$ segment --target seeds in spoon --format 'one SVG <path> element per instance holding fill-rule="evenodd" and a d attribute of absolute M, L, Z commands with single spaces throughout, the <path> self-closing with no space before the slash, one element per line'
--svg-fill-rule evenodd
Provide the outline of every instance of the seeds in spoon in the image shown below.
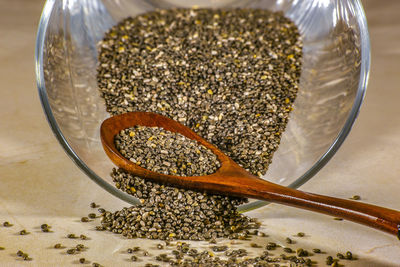
<path fill-rule="evenodd" d="M 127 158 L 134 163 L 142 167 L 155 172 L 172 175 L 185 176 L 200 176 L 214 173 L 220 166 L 220 164 L 215 154 L 205 147 L 197 142 L 177 133 L 167 131 L 161 128 L 137 126 L 123 130 L 116 136 L 114 141 L 117 148 L 123 156 Z"/>

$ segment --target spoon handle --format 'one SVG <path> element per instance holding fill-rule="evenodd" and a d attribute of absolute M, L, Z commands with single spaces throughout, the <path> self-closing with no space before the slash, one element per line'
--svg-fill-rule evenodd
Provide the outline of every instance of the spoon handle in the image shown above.
<path fill-rule="evenodd" d="M 261 180 L 256 187 L 252 186 L 254 190 L 252 197 L 268 201 L 285 204 L 292 206 L 310 210 L 341 218 L 369 226 L 395 235 L 400 239 L 400 212 L 395 210 L 355 201 L 314 194 L 301 191 L 274 184 Z"/>

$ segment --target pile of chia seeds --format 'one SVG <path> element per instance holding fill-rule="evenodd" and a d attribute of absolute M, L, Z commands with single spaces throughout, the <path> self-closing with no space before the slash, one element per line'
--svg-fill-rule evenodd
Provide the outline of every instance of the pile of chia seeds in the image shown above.
<path fill-rule="evenodd" d="M 295 99 L 297 94 L 301 67 L 302 45 L 298 30 L 294 23 L 279 13 L 256 9 L 171 9 L 154 11 L 123 20 L 107 32 L 99 45 L 98 86 L 102 96 L 105 100 L 107 111 L 113 115 L 133 111 L 146 111 L 158 113 L 171 118 L 189 127 L 221 150 L 244 168 L 256 175 L 261 176 L 265 174 L 273 154 L 277 149 Z"/>
<path fill-rule="evenodd" d="M 102 219 L 101 224 L 102 228 L 113 232 L 121 234 L 129 238 L 134 238 L 138 237 L 151 239 L 172 240 L 178 239 L 187 240 L 212 240 L 223 237 L 235 239 L 245 239 L 246 234 L 242 232 L 245 229 L 254 229 L 259 227 L 259 223 L 254 219 L 249 218 L 237 212 L 236 206 L 242 204 L 246 200 L 225 196 L 208 194 L 203 192 L 197 192 L 159 184 L 130 174 L 120 169 L 118 170 L 114 169 L 112 175 L 113 180 L 116 184 L 117 188 L 127 192 L 140 199 L 142 204 L 136 206 L 132 206 L 113 213 L 107 211 L 102 214 Z"/>
<path fill-rule="evenodd" d="M 98 84 L 108 112 L 113 115 L 134 111 L 145 111 L 158 113 L 173 119 L 187 126 L 218 148 L 251 173 L 260 176 L 265 174 L 288 121 L 288 117 L 297 94 L 301 67 L 302 45 L 297 27 L 281 13 L 255 9 L 172 9 L 154 11 L 123 20 L 107 32 L 99 47 Z M 186 190 L 160 184 L 132 175 L 121 169 L 114 169 L 111 175 L 116 187 L 140 199 L 141 204 L 113 212 L 102 210 L 102 221 L 96 230 L 107 230 L 132 238 L 162 239 L 169 243 L 173 240 L 207 240 L 213 244 L 220 238 L 248 240 L 260 225 L 256 220 L 238 213 L 236 206 L 245 203 L 244 199 Z M 185 162 L 178 162 L 185 149 L 176 148 L 191 146 L 186 138 L 179 144 L 161 141 L 178 138 L 170 136 L 163 140 L 166 133 L 157 128 L 146 132 L 136 129 L 126 129 L 115 138 L 116 145 L 124 156 L 148 169 L 170 174 L 188 176 L 214 172 L 219 166 L 218 160 L 206 151 L 185 154 Z M 160 253 L 156 259 L 173 265 L 198 266 L 268 266 L 263 263 L 257 264 L 262 258 L 249 259 L 246 265 L 237 265 L 233 262 L 211 258 L 209 252 L 197 252 L 185 248 L 185 253 L 191 251 L 190 260 L 183 260 L 182 251 L 175 252 L 175 261 Z M 245 256 L 245 252 L 237 250 L 226 256 L 236 258 Z M 163 156 L 168 149 L 173 154 L 173 164 Z M 186 162 L 197 168 L 188 168 Z"/>
<path fill-rule="evenodd" d="M 134 163 L 142 167 L 155 172 L 172 175 L 183 176 L 200 176 L 212 174 L 220 167 L 220 163 L 216 155 L 208 149 L 194 140 L 189 139 L 178 133 L 174 133 L 155 127 L 144 127 L 138 126 L 123 130 L 119 134 L 115 136 L 114 142 L 117 148 L 122 155 Z"/>

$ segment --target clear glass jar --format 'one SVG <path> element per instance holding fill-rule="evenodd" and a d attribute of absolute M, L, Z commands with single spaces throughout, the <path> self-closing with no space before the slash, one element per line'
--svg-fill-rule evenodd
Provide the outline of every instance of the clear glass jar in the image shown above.
<path fill-rule="evenodd" d="M 36 74 L 40 98 L 50 126 L 62 146 L 74 162 L 95 182 L 114 195 L 132 204 L 138 203 L 137 199 L 115 188 L 109 174 L 113 166 L 103 151 L 99 136 L 99 127 L 102 121 L 109 116 L 105 108 L 104 101 L 98 92 L 96 79 L 97 43 L 102 39 L 105 32 L 122 19 L 159 8 L 186 7 L 235 7 L 258 8 L 283 11 L 285 15 L 295 22 L 299 29 L 303 40 L 303 58 L 299 92 L 286 130 L 282 136 L 281 144 L 264 179 L 280 184 L 296 188 L 310 179 L 324 166 L 340 147 L 348 134 L 358 114 L 366 89 L 370 64 L 370 44 L 366 20 L 361 3 L 357 0 L 216 0 L 63 0 L 48 0 L 44 7 L 38 30 L 36 48 Z M 254 201 L 239 208 L 243 211 L 266 205 L 263 201 Z"/>

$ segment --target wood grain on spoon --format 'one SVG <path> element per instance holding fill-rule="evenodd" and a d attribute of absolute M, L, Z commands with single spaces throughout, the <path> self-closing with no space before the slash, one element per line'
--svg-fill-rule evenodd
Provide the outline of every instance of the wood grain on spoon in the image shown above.
<path fill-rule="evenodd" d="M 104 149 L 109 158 L 119 167 L 135 175 L 164 183 L 171 184 L 188 189 L 203 190 L 221 194 L 252 198 L 283 204 L 318 212 L 360 223 L 395 235 L 400 239 L 400 212 L 386 208 L 359 202 L 314 194 L 289 188 L 266 181 L 249 173 L 214 146 L 199 136 L 187 127 L 173 120 L 158 114 L 146 112 L 131 112 L 109 118 L 102 123 L 100 131 L 101 139 Z M 216 154 L 221 163 L 221 167 L 213 174 L 202 176 L 177 176 L 162 174 L 145 169 L 135 164 L 121 155 L 114 145 L 114 138 L 121 130 L 136 126 L 159 127 L 171 132 L 177 132 L 191 139 L 196 140 Z"/>

